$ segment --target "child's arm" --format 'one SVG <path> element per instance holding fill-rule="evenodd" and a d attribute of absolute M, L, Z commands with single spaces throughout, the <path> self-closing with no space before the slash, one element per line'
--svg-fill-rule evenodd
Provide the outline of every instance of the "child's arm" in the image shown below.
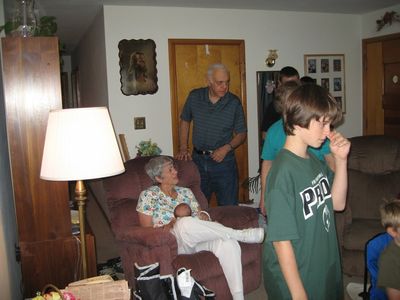
<path fill-rule="evenodd" d="M 331 190 L 333 205 L 334 210 L 339 211 L 343 210 L 346 204 L 347 186 L 347 158 L 350 148 L 350 141 L 337 132 L 335 130 L 329 134 L 331 152 L 333 156 L 335 163 L 335 174 Z"/>
<path fill-rule="evenodd" d="M 272 160 L 263 160 L 262 162 L 260 175 L 261 179 L 261 186 L 260 201 L 259 206 L 261 210 L 261 212 L 264 216 L 266 215 L 265 202 L 265 196 L 266 182 L 266 178 L 272 165 Z"/>
<path fill-rule="evenodd" d="M 275 249 L 282 272 L 290 292 L 293 300 L 301 300 L 308 299 L 302 283 L 298 269 L 296 260 L 292 245 L 290 241 L 274 241 L 273 245 Z"/>
<path fill-rule="evenodd" d="M 391 288 L 386 288 L 386 293 L 387 295 L 389 300 L 399 300 L 400 298 L 400 290 L 395 289 Z"/>

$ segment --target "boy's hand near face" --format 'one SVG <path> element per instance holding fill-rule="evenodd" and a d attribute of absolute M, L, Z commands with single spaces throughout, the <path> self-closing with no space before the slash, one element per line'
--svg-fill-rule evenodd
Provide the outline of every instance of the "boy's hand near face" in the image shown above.
<path fill-rule="evenodd" d="M 343 160 L 347 160 L 347 157 L 349 153 L 350 147 L 350 141 L 344 137 L 341 133 L 334 131 L 333 131 L 328 135 L 328 139 L 330 140 L 330 148 L 331 152 L 335 159 Z"/>
<path fill-rule="evenodd" d="M 349 140 L 344 137 L 339 133 L 333 130 L 328 137 L 330 141 L 330 146 L 331 152 L 335 160 L 335 174 L 331 190 L 333 205 L 335 211 L 342 211 L 345 207 L 346 203 L 347 185 L 347 156 L 348 156 L 351 144 Z"/>

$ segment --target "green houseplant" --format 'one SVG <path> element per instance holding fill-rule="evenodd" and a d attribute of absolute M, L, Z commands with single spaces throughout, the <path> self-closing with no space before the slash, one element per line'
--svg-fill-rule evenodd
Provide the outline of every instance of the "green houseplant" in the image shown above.
<path fill-rule="evenodd" d="M 142 141 L 136 146 L 137 152 L 137 156 L 150 156 L 157 155 L 161 154 L 162 150 L 158 147 L 157 143 L 155 143 L 151 142 L 151 139 L 150 139 L 146 141 Z"/>

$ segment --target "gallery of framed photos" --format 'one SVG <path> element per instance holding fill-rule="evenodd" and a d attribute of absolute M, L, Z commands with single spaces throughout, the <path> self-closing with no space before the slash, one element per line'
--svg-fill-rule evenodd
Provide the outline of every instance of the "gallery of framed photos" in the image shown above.
<path fill-rule="evenodd" d="M 346 111 L 345 86 L 345 62 L 343 54 L 305 54 L 304 59 L 305 75 L 310 77 L 314 79 L 316 83 L 326 88 L 337 101 L 341 104 L 342 110 L 344 112 Z"/>

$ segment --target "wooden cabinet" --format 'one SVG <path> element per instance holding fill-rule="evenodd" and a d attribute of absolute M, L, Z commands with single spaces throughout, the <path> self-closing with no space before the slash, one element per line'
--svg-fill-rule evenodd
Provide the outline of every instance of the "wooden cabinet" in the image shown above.
<path fill-rule="evenodd" d="M 67 182 L 56 182 L 41 180 L 39 176 L 46 128 L 49 110 L 62 108 L 58 39 L 54 37 L 37 37 L 33 38 L 2 38 L 3 80 L 7 131 L 14 197 L 21 255 L 22 278 L 25 297 L 31 297 L 46 284 L 51 283 L 61 288 L 75 279 L 74 275 L 78 273 L 79 246 L 77 239 L 72 236 L 70 213 L 68 202 L 69 198 Z"/>

